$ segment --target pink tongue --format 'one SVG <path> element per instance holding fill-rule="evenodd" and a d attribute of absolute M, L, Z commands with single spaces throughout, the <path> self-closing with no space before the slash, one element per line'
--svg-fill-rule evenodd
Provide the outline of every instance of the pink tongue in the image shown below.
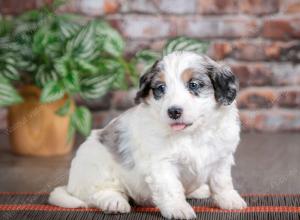
<path fill-rule="evenodd" d="M 184 124 L 172 124 L 171 127 L 174 131 L 178 131 L 183 129 L 187 126 Z"/>

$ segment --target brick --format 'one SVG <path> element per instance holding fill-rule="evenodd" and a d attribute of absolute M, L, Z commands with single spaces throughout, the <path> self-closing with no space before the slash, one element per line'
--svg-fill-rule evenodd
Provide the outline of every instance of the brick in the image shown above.
<path fill-rule="evenodd" d="M 136 39 L 134 40 L 129 40 L 126 42 L 125 53 L 127 55 L 130 57 L 134 56 L 138 51 L 145 49 L 149 47 L 150 44 L 151 46 L 151 42 L 150 40 L 140 39 Z"/>
<path fill-rule="evenodd" d="M 4 14 L 19 14 L 27 10 L 29 10 L 33 9 L 37 7 L 36 0 L 28 0 L 24 1 L 14 0 L 1 0 L 0 3 L 0 12 Z"/>
<path fill-rule="evenodd" d="M 271 85 L 272 83 L 272 79 L 273 75 L 271 70 L 268 65 L 259 63 L 250 63 L 252 64 L 246 63 L 230 63 L 230 66 L 232 70 L 238 78 L 239 80 L 240 87 L 253 86 L 260 86 Z"/>
<path fill-rule="evenodd" d="M 229 42 L 221 41 L 213 42 L 211 47 L 209 51 L 211 56 L 216 59 L 223 59 L 228 57 L 233 58 L 236 60 L 249 61 L 267 61 L 271 60 L 282 61 L 300 62 L 300 42 L 296 40 L 294 41 L 290 41 L 286 42 L 282 41 L 264 41 L 260 39 L 258 40 L 244 40 L 234 41 L 233 43 Z"/>
<path fill-rule="evenodd" d="M 275 60 L 296 62 L 300 61 L 300 46 L 299 41 L 291 41 L 287 42 L 277 41 L 268 42 L 259 40 L 252 41 L 246 40 L 237 41 L 232 44 L 232 52 L 226 55 L 238 60 L 253 61 Z"/>
<path fill-rule="evenodd" d="M 132 15 L 128 15 L 121 19 L 114 20 L 113 22 L 115 22 L 117 26 L 126 38 L 138 39 L 140 38 L 145 39 L 153 39 L 158 38 L 169 37 L 171 34 L 171 24 L 167 21 L 158 17 L 150 16 Z"/>
<path fill-rule="evenodd" d="M 48 5 L 53 3 L 55 1 L 53 0 L 35 0 L 36 7 L 41 7 L 45 5 L 45 4 L 49 4 Z M 71 0 L 75 2 L 79 0 Z M 70 2 L 66 3 L 67 4 Z"/>
<path fill-rule="evenodd" d="M 66 3 L 61 6 L 60 6 L 58 10 L 61 12 L 65 12 L 74 13 L 81 12 L 80 5 L 80 0 L 70 0 L 72 1 L 67 1 Z"/>
<path fill-rule="evenodd" d="M 187 0 L 189 1 L 183 0 L 159 0 L 157 5 L 160 11 L 160 12 L 164 13 L 173 14 L 190 14 L 195 12 L 196 10 L 197 0 Z"/>
<path fill-rule="evenodd" d="M 273 73 L 273 84 L 276 85 L 282 86 L 283 85 L 300 85 L 300 65 L 293 65 L 289 63 L 275 63 L 271 65 L 271 69 Z"/>
<path fill-rule="evenodd" d="M 232 50 L 233 49 L 231 43 L 222 41 L 224 42 L 217 41 L 212 43 L 208 52 L 209 56 L 216 60 L 221 60 L 225 58 L 231 54 Z"/>
<path fill-rule="evenodd" d="M 269 14 L 277 12 L 279 9 L 279 0 L 241 0 L 239 6 L 241 12 L 252 14 L 260 15 L 265 14 Z"/>
<path fill-rule="evenodd" d="M 165 39 L 153 39 L 155 40 L 147 39 L 133 39 L 135 40 L 130 40 L 126 42 L 126 49 L 125 53 L 130 56 L 132 56 L 136 54 L 136 52 L 137 52 L 144 49 L 149 49 L 153 51 L 155 51 L 159 53 L 161 52 L 167 40 Z"/>
<path fill-rule="evenodd" d="M 166 39 L 161 39 L 163 40 L 154 40 L 150 45 L 150 49 L 158 52 L 161 52 L 163 48 L 167 41 Z"/>
<path fill-rule="evenodd" d="M 169 15 L 167 18 L 168 20 L 171 24 L 172 25 L 171 28 L 172 37 L 180 36 L 185 35 L 185 31 L 184 33 L 186 26 L 186 19 L 185 21 L 186 16 L 179 16 Z"/>
<path fill-rule="evenodd" d="M 242 127 L 243 130 L 249 130 L 269 132 L 288 131 L 300 131 L 300 111 L 295 110 L 272 109 L 274 110 L 254 110 L 256 111 L 244 110 L 240 111 L 240 115 Z"/>
<path fill-rule="evenodd" d="M 236 59 L 238 60 L 255 61 L 265 60 L 266 58 L 263 45 L 261 44 L 263 43 L 256 43 L 245 41 L 238 41 L 233 44 L 233 51 L 232 56 Z"/>
<path fill-rule="evenodd" d="M 279 39 L 284 39 L 286 40 L 290 38 L 299 38 L 300 36 L 300 18 L 299 16 L 297 17 L 282 17 L 270 18 L 265 20 L 263 26 L 263 36 L 268 38 Z"/>
<path fill-rule="evenodd" d="M 82 0 L 80 3 L 80 9 L 82 13 L 92 16 L 97 16 L 102 15 L 115 13 L 118 11 L 119 7 L 119 3 L 115 0 Z"/>
<path fill-rule="evenodd" d="M 284 61 L 286 60 L 295 61 L 300 58 L 298 58 L 298 53 L 300 53 L 300 49 L 299 44 L 297 41 L 292 42 L 292 41 L 288 42 L 272 42 L 263 46 L 265 55 L 268 59 L 280 60 Z"/>
<path fill-rule="evenodd" d="M 114 0 L 106 0 L 104 4 L 104 13 L 106 14 L 110 14 L 118 12 L 119 8 L 120 5 L 119 5 L 118 1 Z"/>
<path fill-rule="evenodd" d="M 146 13 L 157 13 L 158 11 L 158 10 L 155 3 L 154 5 L 154 1 L 144 0 L 132 0 L 128 1 L 126 0 L 121 2 L 121 11 L 127 13 L 131 12 Z"/>
<path fill-rule="evenodd" d="M 298 62 L 299 64 L 300 60 L 300 44 L 297 40 L 296 42 L 289 42 L 282 44 L 281 45 L 280 50 L 280 54 L 279 59 L 283 61 L 289 61 L 297 63 Z"/>
<path fill-rule="evenodd" d="M 249 37 L 254 37 L 258 35 L 259 31 L 259 25 L 256 19 L 252 18 L 240 17 L 235 17 L 229 18 L 227 17 L 222 19 L 213 17 L 213 18 L 193 17 L 187 19 L 185 29 L 184 34 L 192 37 L 205 38 L 226 38 Z"/>
<path fill-rule="evenodd" d="M 300 1 L 298 0 L 282 0 L 281 3 L 281 4 L 280 8 L 282 12 L 287 13 L 300 13 Z"/>
<path fill-rule="evenodd" d="M 238 11 L 238 0 L 198 0 L 198 11 L 203 14 L 228 14 L 237 13 Z"/>
<path fill-rule="evenodd" d="M 293 88 L 286 88 L 281 90 L 278 97 L 278 105 L 281 107 L 292 108 L 296 108 L 300 109 L 300 87 L 297 87 Z"/>
<path fill-rule="evenodd" d="M 277 99 L 278 94 L 277 93 L 273 88 L 248 88 L 240 91 L 238 97 L 238 107 L 242 109 L 251 109 L 266 108 L 270 108 L 274 106 Z"/>
<path fill-rule="evenodd" d="M 290 41 L 286 42 L 272 42 L 264 46 L 264 52 L 267 59 L 274 60 L 286 61 L 295 62 L 299 62 L 300 60 L 300 45 L 299 41 Z"/>
<path fill-rule="evenodd" d="M 281 43 L 276 42 L 272 42 L 271 44 L 264 46 L 264 53 L 268 58 L 275 59 L 279 59 L 279 58 L 281 55 L 281 47 L 282 49 Z"/>
<path fill-rule="evenodd" d="M 135 105 L 134 100 L 137 90 L 135 89 L 133 89 L 129 91 L 117 91 L 113 92 L 112 101 L 112 107 L 118 110 L 126 110 Z"/>
<path fill-rule="evenodd" d="M 249 61 L 262 61 L 268 59 L 265 52 L 265 44 L 263 41 L 259 40 L 238 40 L 231 43 L 230 44 L 230 50 L 227 50 L 227 53 L 225 53 L 223 58 L 230 57 L 230 58 L 234 58 L 236 60 Z M 225 45 L 229 43 L 227 41 L 224 45 L 224 47 L 229 47 Z M 222 48 L 222 45 L 219 46 Z"/>

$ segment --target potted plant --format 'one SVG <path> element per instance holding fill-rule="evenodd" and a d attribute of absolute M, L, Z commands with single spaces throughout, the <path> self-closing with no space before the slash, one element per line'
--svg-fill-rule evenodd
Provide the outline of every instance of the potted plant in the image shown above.
<path fill-rule="evenodd" d="M 73 98 L 79 96 L 84 99 L 95 99 L 101 97 L 111 88 L 122 88 L 135 82 L 135 71 L 133 63 L 127 61 L 124 57 L 124 41 L 117 31 L 101 20 L 92 20 L 84 23 L 81 17 L 68 14 L 56 14 L 53 5 L 48 5 L 43 8 L 27 12 L 14 19 L 0 17 L 0 106 L 8 108 L 8 132 L 10 137 L 12 150 L 14 153 L 26 155 L 54 155 L 65 154 L 71 150 L 74 134 L 77 130 L 86 137 L 91 131 L 91 112 L 85 107 L 76 105 Z"/>
<path fill-rule="evenodd" d="M 84 18 L 69 14 L 55 14 L 56 5 L 48 5 L 40 9 L 27 12 L 14 19 L 0 17 L 0 107 L 8 107 L 8 127 L 7 132 L 10 138 L 12 151 L 17 154 L 42 156 L 58 155 L 68 153 L 72 147 L 74 135 L 76 131 L 85 136 L 89 135 L 91 128 L 91 113 L 86 107 L 77 105 L 74 99 L 80 97 L 87 100 L 99 98 L 110 89 L 123 89 L 137 84 L 138 75 L 135 67 L 138 63 L 142 63 L 146 70 L 155 60 L 175 50 L 188 50 L 203 53 L 207 48 L 207 43 L 183 37 L 172 39 L 167 42 L 162 54 L 148 50 L 140 51 L 130 60 L 124 58 L 124 41 L 118 32 L 101 20 L 91 20 L 86 22 Z"/>

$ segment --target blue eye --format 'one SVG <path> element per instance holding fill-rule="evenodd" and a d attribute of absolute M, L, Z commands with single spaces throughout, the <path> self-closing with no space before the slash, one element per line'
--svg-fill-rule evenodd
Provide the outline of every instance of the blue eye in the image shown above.
<path fill-rule="evenodd" d="M 166 85 L 164 84 L 161 84 L 157 85 L 157 86 L 153 88 L 153 93 L 155 97 L 160 97 L 164 94 L 166 89 Z"/>
<path fill-rule="evenodd" d="M 188 85 L 189 90 L 194 91 L 198 91 L 196 90 L 201 89 L 199 88 L 203 86 L 202 83 L 201 85 L 199 81 L 190 81 Z"/>

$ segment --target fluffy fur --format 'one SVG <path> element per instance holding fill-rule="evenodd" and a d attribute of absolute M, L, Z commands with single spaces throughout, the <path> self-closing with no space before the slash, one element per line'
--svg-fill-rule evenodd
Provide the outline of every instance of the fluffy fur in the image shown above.
<path fill-rule="evenodd" d="M 129 198 L 141 205 L 153 205 L 159 208 L 164 217 L 169 218 L 190 219 L 196 216 L 191 206 L 186 201 L 186 197 L 199 199 L 211 196 L 220 208 L 229 209 L 240 209 L 247 206 L 233 186 L 231 175 L 231 167 L 234 163 L 233 155 L 239 142 L 240 127 L 236 105 L 234 100 L 237 90 L 237 81 L 228 67 L 220 65 L 207 57 L 187 52 L 175 52 L 165 57 L 153 65 L 151 69 L 141 77 L 139 90 L 136 100 L 139 104 L 116 118 L 102 130 L 94 130 L 90 136 L 80 147 L 72 162 L 67 186 L 57 188 L 50 194 L 49 203 L 67 208 L 88 207 L 97 207 L 109 213 L 126 213 L 130 212 Z M 168 113 L 174 106 L 183 110 L 175 120 Z"/>

